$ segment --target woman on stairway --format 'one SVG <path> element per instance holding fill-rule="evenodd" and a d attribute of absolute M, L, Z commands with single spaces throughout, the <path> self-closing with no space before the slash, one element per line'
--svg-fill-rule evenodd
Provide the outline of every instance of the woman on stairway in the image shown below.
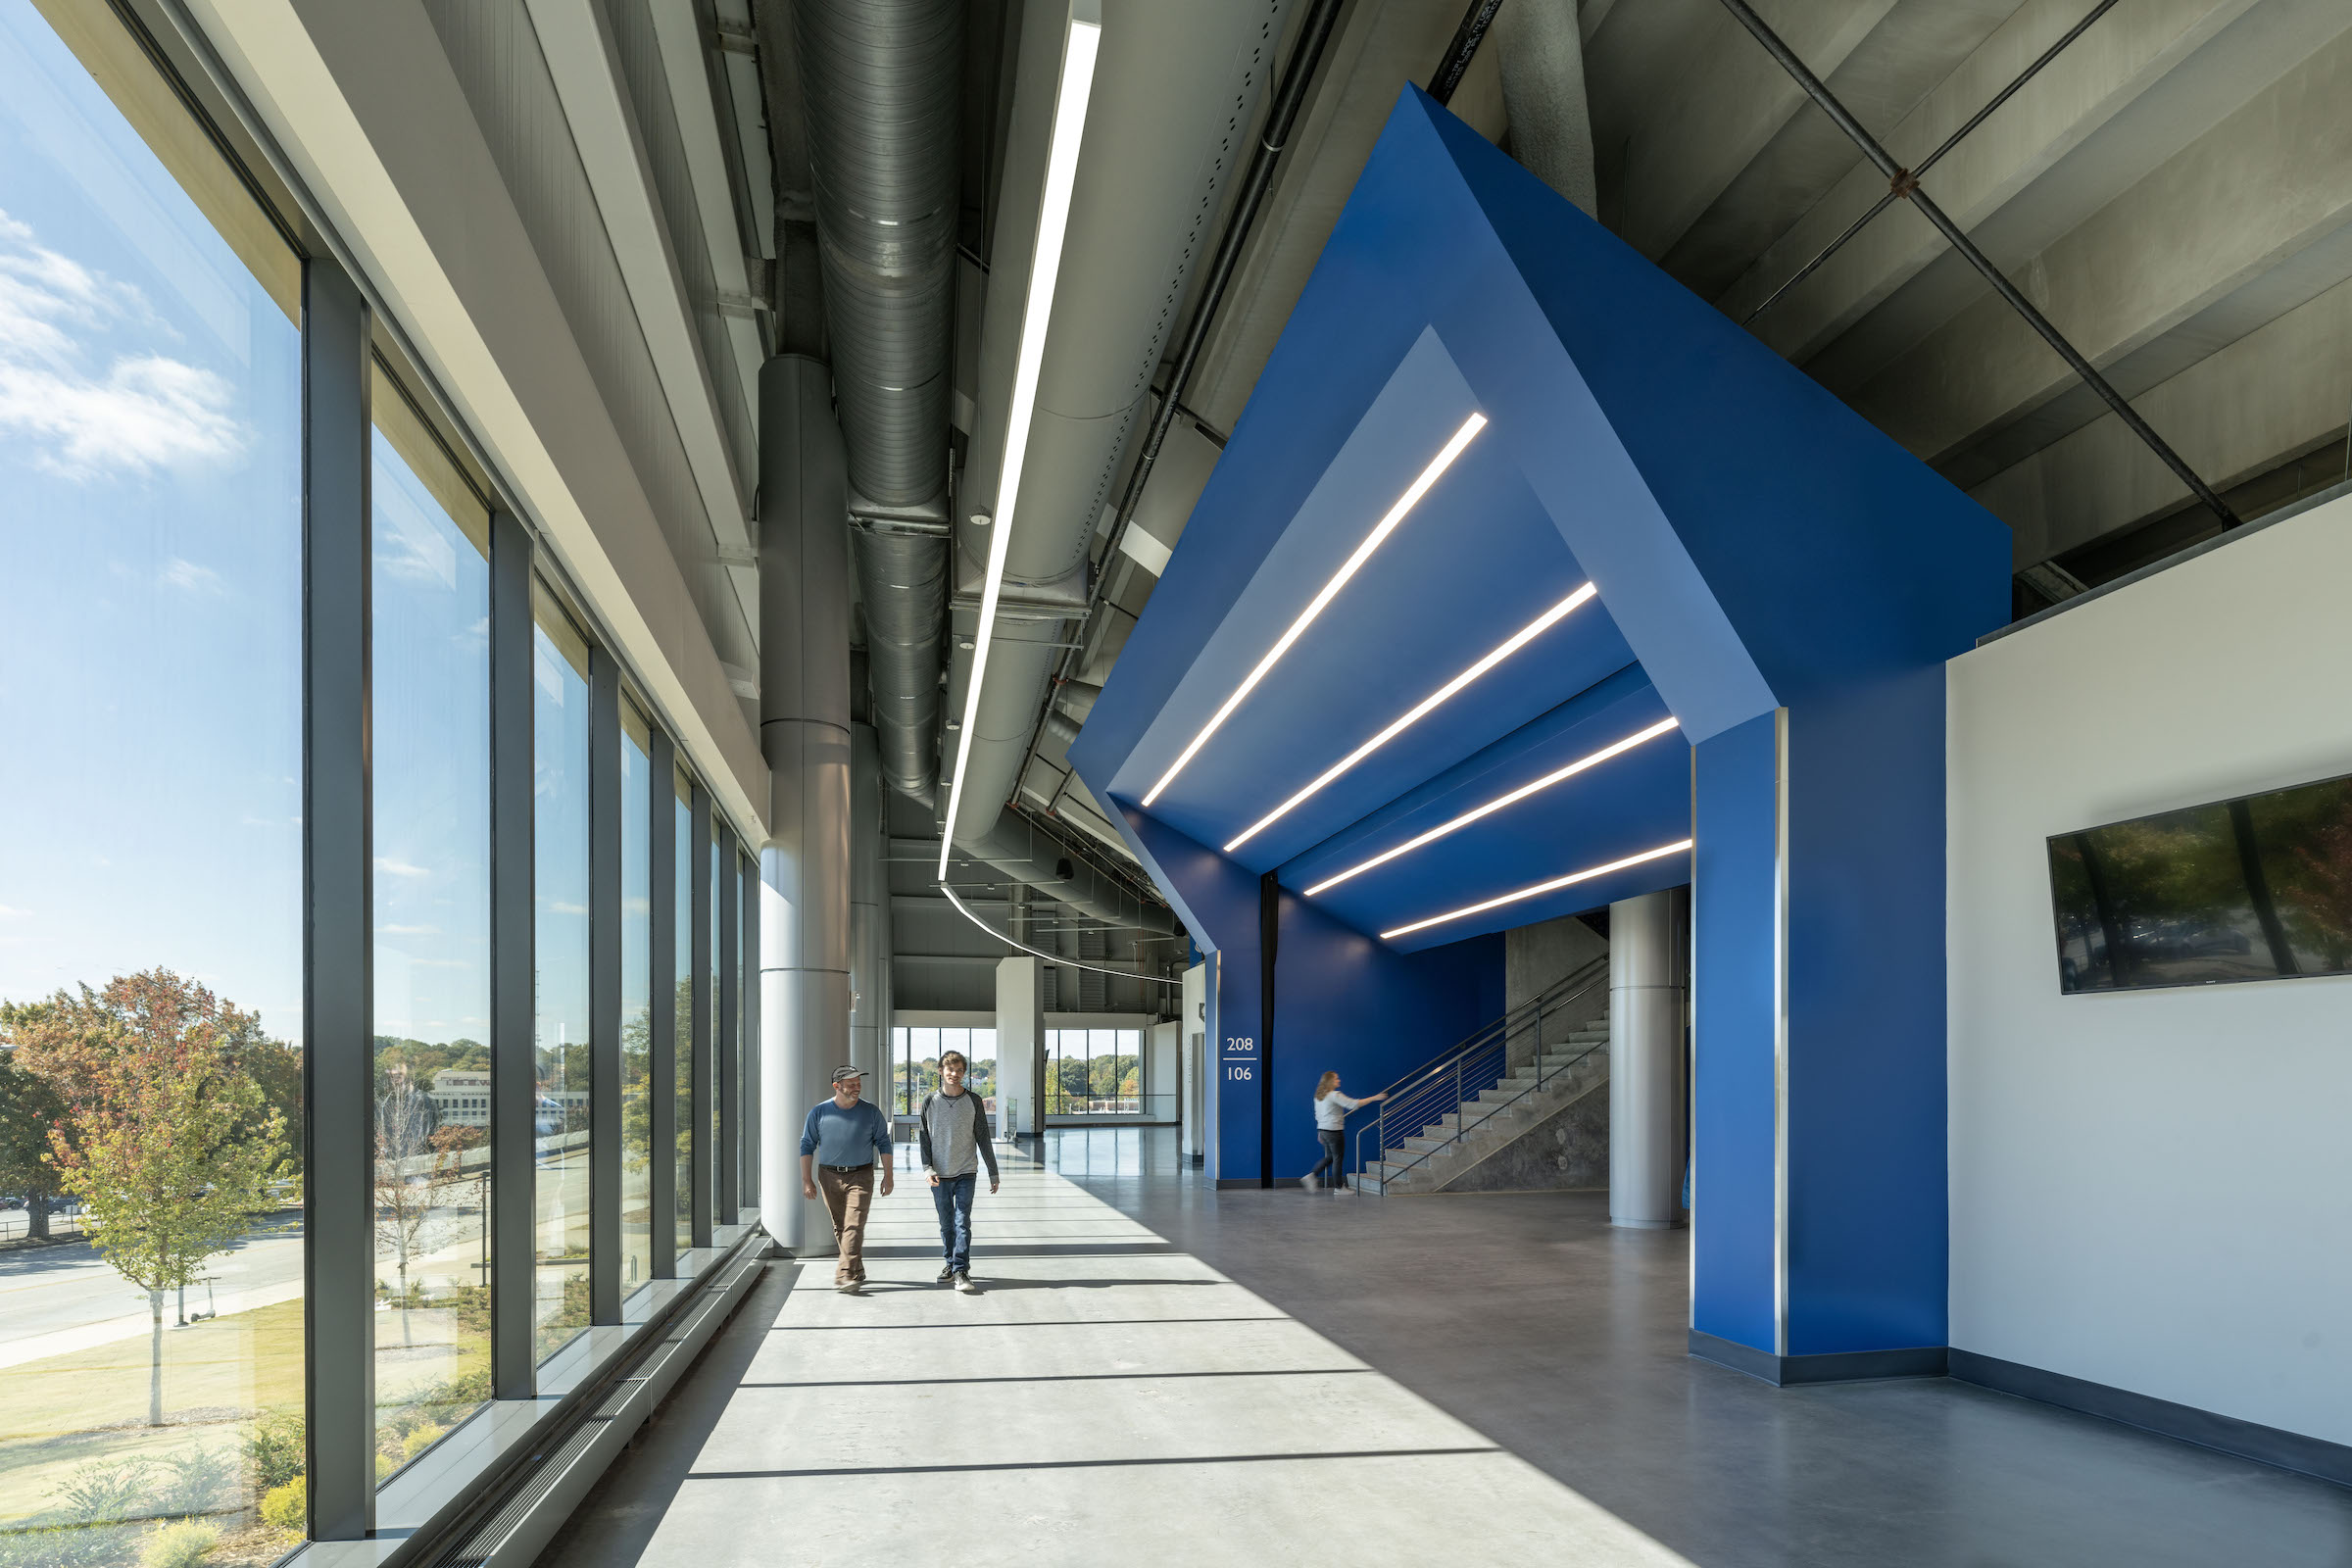
<path fill-rule="evenodd" d="M 1301 1178 L 1301 1186 L 1310 1193 L 1318 1189 L 1322 1173 L 1328 1168 L 1331 1172 L 1330 1183 L 1335 1195 L 1353 1195 L 1347 1181 L 1345 1151 L 1345 1119 L 1348 1112 L 1360 1105 L 1378 1102 L 1386 1098 L 1385 1092 L 1358 1100 L 1339 1093 L 1340 1073 L 1327 1070 L 1320 1078 L 1314 1096 L 1314 1110 L 1317 1130 L 1324 1153 L 1316 1166 Z"/>

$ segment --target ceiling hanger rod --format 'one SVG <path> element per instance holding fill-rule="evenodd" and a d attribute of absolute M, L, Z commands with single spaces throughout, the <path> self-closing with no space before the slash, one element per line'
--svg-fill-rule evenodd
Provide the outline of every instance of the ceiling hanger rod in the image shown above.
<path fill-rule="evenodd" d="M 1908 199 L 1999 294 L 2227 527 L 2237 527 L 2241 521 L 2224 500 L 2155 432 L 2129 403 L 1919 186 L 1916 174 L 1898 165 L 1744 0 L 1721 0 L 1724 5 L 1889 180 L 1890 194 Z"/>

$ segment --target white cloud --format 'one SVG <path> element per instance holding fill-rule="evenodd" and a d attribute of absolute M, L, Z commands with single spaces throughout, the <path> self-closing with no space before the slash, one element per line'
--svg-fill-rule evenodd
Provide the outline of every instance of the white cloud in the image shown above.
<path fill-rule="evenodd" d="M 390 857 L 376 857 L 373 862 L 374 869 L 379 873 L 406 878 L 420 878 L 432 875 L 431 869 Z"/>
<path fill-rule="evenodd" d="M 0 905 L 0 918 L 28 918 L 31 911 L 3 905 Z"/>
<path fill-rule="evenodd" d="M 423 936 L 439 934 L 440 928 L 430 924 L 385 924 L 374 927 L 376 934 L 394 936 Z"/>
<path fill-rule="evenodd" d="M 591 912 L 588 906 L 553 900 L 542 900 L 540 907 L 548 912 L 565 915 L 585 915 Z"/>
<path fill-rule="evenodd" d="M 195 594 L 217 596 L 225 593 L 225 583 L 219 573 L 210 568 L 173 556 L 160 572 L 161 579 L 168 584 Z"/>
<path fill-rule="evenodd" d="M 18 432 L 43 444 L 42 466 L 76 478 L 215 464 L 243 450 L 247 433 L 232 412 L 233 388 L 211 370 L 148 351 L 114 355 L 102 372 L 90 367 L 99 354 L 89 341 L 126 323 L 141 327 L 142 347 L 168 333 L 138 291 L 38 244 L 31 227 L 0 211 L 0 432 Z"/>

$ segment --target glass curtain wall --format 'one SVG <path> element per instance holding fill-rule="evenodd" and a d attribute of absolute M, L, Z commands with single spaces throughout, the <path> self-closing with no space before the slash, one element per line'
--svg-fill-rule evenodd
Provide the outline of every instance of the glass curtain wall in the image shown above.
<path fill-rule="evenodd" d="M 490 1200 L 488 510 L 381 367 L 374 371 L 371 497 L 373 817 L 372 936 L 376 1463 L 380 1476 L 401 1467 L 489 1396 Z"/>
<path fill-rule="evenodd" d="M 300 260 L 105 8 L 93 6 L 63 40 L 28 0 L 0 3 L 0 718 L 11 747 L 0 784 L 0 1550 L 33 1562 L 132 1563 L 160 1519 L 196 1518 L 234 1544 L 216 1563 L 269 1562 L 292 1538 L 255 1522 L 265 1496 L 300 1479 L 303 1399 L 302 1040 Z"/>
<path fill-rule="evenodd" d="M 730 1048 L 718 1025 L 726 1012 L 719 1000 L 721 977 L 720 913 L 722 855 L 716 811 L 712 812 L 710 841 L 706 852 L 710 861 L 710 906 L 705 912 L 710 922 L 710 982 L 708 990 L 713 1011 L 710 1070 L 713 1076 L 710 1123 L 704 1131 L 711 1139 L 713 1185 L 719 1184 L 716 1155 L 724 1147 L 719 1135 L 719 1119 L 733 1108 L 722 1104 L 726 1074 L 718 1066 L 720 1055 Z"/>
<path fill-rule="evenodd" d="M 692 891 L 692 857 L 694 842 L 691 814 L 691 781 L 681 769 L 673 779 L 675 867 L 675 961 L 672 982 L 675 1024 L 674 1119 L 674 1178 L 673 1251 L 683 1252 L 692 1247 L 693 1147 L 693 1075 L 699 1066 L 692 1052 L 693 991 L 692 928 L 695 904 Z"/>
<path fill-rule="evenodd" d="M 537 596 L 533 665 L 534 908 L 536 1100 L 536 1269 L 534 1316 L 536 1351 L 542 1361 L 588 1325 L 590 1306 L 590 1059 L 589 776 L 591 740 L 586 642 L 541 584 Z"/>
<path fill-rule="evenodd" d="M 1142 1113 L 1142 1030 L 1126 1028 L 1063 1028 L 1047 1030 L 1047 1113 L 1074 1115 Z"/>
<path fill-rule="evenodd" d="M 653 977 L 651 970 L 651 837 L 655 795 L 652 786 L 650 726 L 635 705 L 624 700 L 621 706 L 621 1014 L 622 1143 L 620 1234 L 623 1257 L 619 1278 L 624 1296 L 652 1277 L 654 1234 L 650 1205 L 652 1173 L 652 1115 L 651 1047 Z"/>
<path fill-rule="evenodd" d="M 918 1113 L 925 1098 L 941 1086 L 940 1057 L 950 1050 L 963 1053 L 967 1065 L 966 1091 L 981 1094 L 992 1115 L 997 1110 L 997 1031 L 994 1027 L 894 1026 L 891 1033 L 893 1062 L 892 1105 L 899 1114 Z"/>

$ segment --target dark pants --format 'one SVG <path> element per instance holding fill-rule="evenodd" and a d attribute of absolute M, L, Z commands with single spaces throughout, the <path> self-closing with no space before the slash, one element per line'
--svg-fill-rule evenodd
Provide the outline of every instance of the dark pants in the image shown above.
<path fill-rule="evenodd" d="M 1308 1174 L 1312 1176 L 1321 1176 L 1328 1167 L 1331 1174 L 1331 1185 L 1335 1188 L 1344 1188 L 1348 1185 L 1346 1177 L 1345 1133 L 1339 1130 L 1318 1129 L 1318 1136 L 1323 1149 L 1323 1156 Z"/>
<path fill-rule="evenodd" d="M 970 1244 L 970 1216 L 976 1191 L 977 1172 L 955 1177 L 940 1176 L 932 1191 L 939 1222 L 945 1262 L 951 1273 L 968 1272 Z"/>

